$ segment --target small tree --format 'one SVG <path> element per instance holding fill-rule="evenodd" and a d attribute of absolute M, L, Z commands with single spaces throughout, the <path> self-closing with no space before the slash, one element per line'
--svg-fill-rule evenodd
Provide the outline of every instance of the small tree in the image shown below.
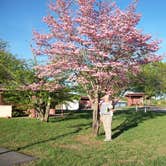
<path fill-rule="evenodd" d="M 141 64 L 145 64 L 153 61 L 157 61 L 159 58 L 155 53 L 158 49 L 159 42 L 151 39 L 151 35 L 142 33 L 142 31 L 137 30 L 136 26 L 140 19 L 140 15 L 136 13 L 136 2 L 133 3 L 124 11 L 117 7 L 116 3 L 106 3 L 105 1 L 89 0 L 80 0 L 76 1 L 62 0 L 56 0 L 56 2 L 51 2 L 49 7 L 55 16 L 51 15 L 50 14 L 43 19 L 48 26 L 49 33 L 45 34 L 41 34 L 35 31 L 34 34 L 34 40 L 37 47 L 34 47 L 33 52 L 37 55 L 47 55 L 50 62 L 48 65 L 42 66 L 38 66 L 38 70 L 40 71 L 40 76 L 54 77 L 63 71 L 71 71 L 70 80 L 79 82 L 86 91 L 92 104 L 93 112 L 93 131 L 94 135 L 97 135 L 99 130 L 99 101 L 103 91 L 109 92 L 112 96 L 118 94 L 121 90 L 125 89 L 128 82 L 128 71 L 132 71 L 134 73 L 138 72 L 138 69 Z"/>
<path fill-rule="evenodd" d="M 34 83 L 26 87 L 27 91 L 28 89 L 29 96 L 31 97 L 30 104 L 31 102 L 31 107 L 35 109 L 37 112 L 37 114 L 39 119 L 44 122 L 48 122 L 49 120 L 49 116 L 50 108 L 55 108 L 56 105 L 64 103 L 68 101 L 72 101 L 79 98 L 79 94 L 74 93 L 74 90 L 70 88 L 64 87 L 55 81 L 45 80 L 41 80 L 36 83 Z"/>

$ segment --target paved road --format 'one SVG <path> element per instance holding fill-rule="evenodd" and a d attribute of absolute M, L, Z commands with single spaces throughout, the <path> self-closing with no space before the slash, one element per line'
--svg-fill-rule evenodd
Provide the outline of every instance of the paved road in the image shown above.
<path fill-rule="evenodd" d="M 35 157 L 29 156 L 24 154 L 9 150 L 9 149 L 4 148 L 0 148 L 0 166 L 7 166 L 20 165 L 24 163 L 29 162 L 36 159 Z"/>
<path fill-rule="evenodd" d="M 147 111 L 160 112 L 165 112 L 166 114 L 166 107 L 162 107 L 152 106 L 148 106 L 146 107 Z M 145 107 L 139 107 L 138 110 L 145 110 Z"/>

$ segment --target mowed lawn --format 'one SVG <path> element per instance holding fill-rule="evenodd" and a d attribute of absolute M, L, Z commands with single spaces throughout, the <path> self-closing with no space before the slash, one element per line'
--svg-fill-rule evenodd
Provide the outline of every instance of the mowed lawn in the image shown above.
<path fill-rule="evenodd" d="M 34 156 L 35 156 L 39 159 L 25 165 L 62 166 L 118 166 L 123 165 L 130 166 L 166 166 L 166 114 L 147 112 L 148 113 L 140 112 L 136 112 L 131 109 L 129 110 L 117 111 L 113 118 L 113 126 L 112 128 L 113 142 L 103 142 L 104 137 L 103 128 L 101 128 L 99 137 L 95 138 L 91 135 L 91 120 L 92 118 L 91 111 L 83 111 L 76 113 L 71 113 L 63 117 L 52 117 L 49 123 L 43 123 L 38 120 L 25 118 L 0 119 L 0 147 L 4 147 L 13 150 Z"/>

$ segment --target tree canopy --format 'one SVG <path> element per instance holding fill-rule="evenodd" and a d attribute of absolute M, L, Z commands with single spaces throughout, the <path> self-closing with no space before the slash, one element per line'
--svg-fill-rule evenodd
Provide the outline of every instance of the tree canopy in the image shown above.
<path fill-rule="evenodd" d="M 130 85 L 132 90 L 145 92 L 145 94 L 149 97 L 161 95 L 165 93 L 166 93 L 166 63 L 164 62 L 155 62 L 157 63 L 152 63 L 145 65 L 144 64 L 141 68 L 140 74 L 139 72 L 136 76 L 132 76 L 131 79 L 131 83 Z"/>
<path fill-rule="evenodd" d="M 27 63 L 23 60 L 18 59 L 18 58 L 9 52 L 7 50 L 7 43 L 2 40 L 1 42 L 0 40 L 0 69 L 1 67 L 0 74 L 0 87 L 7 88 L 7 89 L 10 88 L 15 87 L 15 88 L 20 86 L 22 85 L 26 85 L 33 81 L 34 75 L 34 73 L 32 69 L 29 65 L 28 63 Z"/>

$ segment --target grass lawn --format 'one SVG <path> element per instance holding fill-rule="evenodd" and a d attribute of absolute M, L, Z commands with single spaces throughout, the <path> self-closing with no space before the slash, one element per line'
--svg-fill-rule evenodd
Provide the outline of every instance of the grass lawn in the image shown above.
<path fill-rule="evenodd" d="M 148 113 L 140 112 L 136 112 L 133 110 L 127 110 L 125 111 L 117 111 L 113 118 L 112 136 L 114 141 L 110 142 L 103 142 L 104 137 L 103 128 L 101 128 L 99 137 L 93 138 L 91 134 L 91 111 L 86 111 L 78 113 L 73 113 L 65 117 L 51 118 L 49 123 L 43 123 L 34 119 L 22 118 L 4 119 L 0 119 L 0 147 L 4 147 L 38 157 L 39 159 L 26 165 L 55 166 L 121 166 L 119 165 L 128 166 L 166 166 L 166 114 L 147 112 Z"/>

